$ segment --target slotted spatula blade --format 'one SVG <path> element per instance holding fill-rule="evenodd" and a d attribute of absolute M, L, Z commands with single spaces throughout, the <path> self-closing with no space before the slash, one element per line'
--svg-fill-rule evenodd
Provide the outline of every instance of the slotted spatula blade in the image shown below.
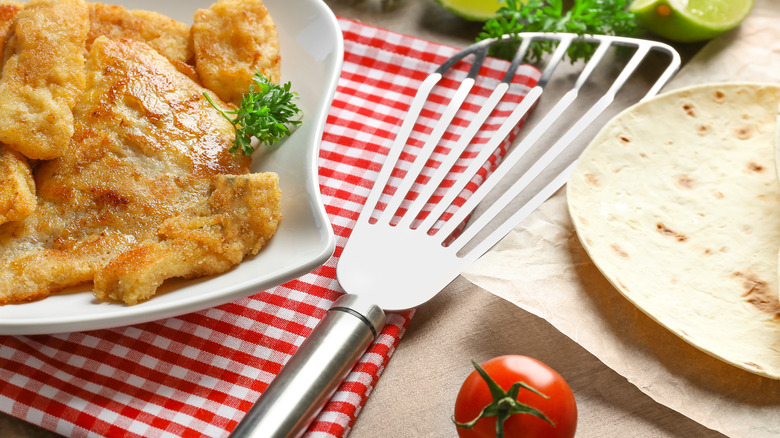
<path fill-rule="evenodd" d="M 554 171 L 539 184 L 532 185 L 561 155 L 610 105 L 618 92 L 651 51 L 668 54 L 668 63 L 641 100 L 654 96 L 680 67 L 680 56 L 668 45 L 646 40 L 607 36 L 579 37 L 573 34 L 525 33 L 516 37 L 481 41 L 456 54 L 426 79 L 414 99 L 340 258 L 337 267 L 337 279 L 347 293 L 337 300 L 324 318 L 272 382 L 231 436 L 275 438 L 300 436 L 385 324 L 384 310 L 410 309 L 424 303 L 450 283 L 460 272 L 494 245 L 565 183 L 573 166 L 573 159 Z M 518 43 L 517 53 L 504 79 L 488 98 L 474 119 L 416 197 L 408 195 L 452 120 L 474 84 L 490 46 L 511 43 Z M 494 172 L 453 211 L 452 205 L 490 156 L 540 99 L 556 68 L 572 44 L 591 44 L 595 46 L 593 56 L 583 67 L 574 84 L 506 156 Z M 451 173 L 456 162 L 503 96 L 531 44 L 536 41 L 553 41 L 557 47 L 547 61 L 540 80 L 506 119 L 489 141 L 445 193 L 432 202 L 434 192 Z M 612 84 L 596 102 L 555 141 L 484 211 L 472 218 L 477 207 L 506 178 L 510 171 L 547 132 L 559 130 L 560 116 L 577 98 L 591 75 L 599 66 L 611 46 L 629 47 L 633 53 Z M 447 71 L 467 57 L 473 57 L 472 67 L 453 97 L 399 185 L 388 191 L 386 187 L 428 96 Z M 534 189 L 521 206 L 496 224 L 496 220 L 509 204 L 530 187 Z"/>

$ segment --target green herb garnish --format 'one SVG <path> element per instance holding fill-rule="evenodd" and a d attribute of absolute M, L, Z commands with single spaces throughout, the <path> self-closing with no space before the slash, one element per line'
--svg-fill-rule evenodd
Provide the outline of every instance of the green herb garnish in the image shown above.
<path fill-rule="evenodd" d="M 253 82 L 246 93 L 242 97 L 241 105 L 236 110 L 226 110 L 217 106 L 208 93 L 203 93 L 211 105 L 215 108 L 234 126 L 236 136 L 229 152 L 234 153 L 239 152 L 247 156 L 251 156 L 255 149 L 251 143 L 254 137 L 260 143 L 270 147 L 291 134 L 291 129 L 299 125 L 302 121 L 296 117 L 302 112 L 293 101 L 298 99 L 298 94 L 290 90 L 290 82 L 280 85 L 273 83 L 258 71 L 253 78 Z"/>
<path fill-rule="evenodd" d="M 566 32 L 580 35 L 597 34 L 628 36 L 634 36 L 639 32 L 633 13 L 626 9 L 630 0 L 574 0 L 570 9 L 564 11 L 563 0 L 528 0 L 524 2 L 517 0 L 506 0 L 505 5 L 497 11 L 498 16 L 486 22 L 477 39 L 478 41 L 490 38 L 498 38 L 504 35 L 515 35 L 521 32 Z M 580 43 L 571 45 L 567 53 L 569 59 L 573 63 L 579 60 L 588 60 L 596 49 L 594 44 Z M 529 49 L 528 59 L 534 63 L 540 62 L 544 53 L 551 53 L 555 47 L 555 43 L 550 41 L 535 41 Z M 491 49 L 491 55 L 506 59 L 510 59 L 515 55 L 517 44 L 496 44 Z"/>

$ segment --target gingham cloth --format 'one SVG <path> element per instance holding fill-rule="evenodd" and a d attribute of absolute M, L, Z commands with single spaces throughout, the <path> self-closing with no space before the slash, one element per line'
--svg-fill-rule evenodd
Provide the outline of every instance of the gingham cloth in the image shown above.
<path fill-rule="evenodd" d="M 289 283 L 222 306 L 179 317 L 114 329 L 56 335 L 0 337 L 0 410 L 63 435 L 75 437 L 224 437 L 230 433 L 343 290 L 334 278 L 338 258 L 406 111 L 423 78 L 458 50 L 340 18 L 345 42 L 344 67 L 327 121 L 320 152 L 320 189 L 338 242 L 335 254 L 324 266 Z M 345 436 L 393 352 L 413 314 L 412 310 L 388 314 L 388 323 L 305 435 L 310 438 Z M 437 154 L 445 153 L 503 75 L 507 62 L 489 59 L 472 95 L 446 135 Z M 473 149 L 485 142 L 538 78 L 539 72 L 524 66 L 503 102 L 488 120 L 485 131 L 476 138 L 465 157 L 474 155 Z M 429 100 L 408 144 L 419 146 L 464 75 L 466 65 L 444 79 Z M 487 173 L 504 151 L 501 147 L 485 169 Z"/>

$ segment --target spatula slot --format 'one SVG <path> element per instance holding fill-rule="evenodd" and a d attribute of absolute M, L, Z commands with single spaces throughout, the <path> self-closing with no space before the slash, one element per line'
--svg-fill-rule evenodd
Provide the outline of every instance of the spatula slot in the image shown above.
<path fill-rule="evenodd" d="M 612 115 L 618 110 L 609 111 L 622 87 L 646 61 L 650 52 L 661 51 L 667 55 L 667 67 L 647 89 L 646 97 L 655 94 L 679 65 L 679 56 L 667 46 L 650 41 L 604 36 L 582 37 L 572 34 L 527 33 L 518 38 L 483 41 L 460 52 L 445 63 L 424 81 L 409 110 L 409 115 L 400 129 L 365 208 L 366 220 L 372 225 L 410 228 L 432 240 L 432 244 L 448 246 L 461 257 L 483 252 L 498 240 L 489 233 L 485 236 L 482 230 L 504 229 L 500 219 L 518 222 L 537 207 L 526 206 L 540 204 L 564 183 L 569 168 L 584 144 L 572 145 L 581 134 L 591 131 L 604 113 Z M 499 44 L 517 44 L 516 54 L 500 81 L 493 77 L 492 91 L 479 93 L 482 65 L 491 48 Z M 528 56 L 530 45 L 536 41 L 546 41 L 557 46 L 546 60 L 536 85 L 513 83 L 517 72 L 531 67 L 522 63 Z M 576 75 L 568 65 L 560 75 L 555 75 L 572 44 L 592 44 L 594 48 L 590 61 L 576 66 Z M 579 104 L 584 99 L 591 99 L 590 108 L 581 118 L 567 118 L 567 112 L 576 100 Z M 528 91 L 522 101 L 507 104 L 503 100 L 511 86 L 526 86 Z M 601 75 L 614 74 L 611 83 L 604 90 L 589 82 L 596 71 Z M 480 111 L 468 123 L 458 117 L 462 107 L 476 104 Z M 448 81 L 456 81 L 460 86 L 443 98 L 434 92 Z M 513 144 L 508 143 L 534 108 L 533 126 L 527 126 Z M 435 118 L 436 122 L 432 130 L 423 133 L 418 126 L 418 117 Z M 566 92 L 547 98 L 547 87 L 551 82 Z M 501 213 L 507 206 L 514 214 Z"/>

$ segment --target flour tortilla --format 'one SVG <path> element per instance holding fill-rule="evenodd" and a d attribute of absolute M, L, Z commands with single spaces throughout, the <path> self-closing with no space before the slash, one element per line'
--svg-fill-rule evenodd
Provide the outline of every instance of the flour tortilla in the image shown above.
<path fill-rule="evenodd" d="M 569 208 L 579 239 L 599 269 L 621 294 L 658 322 L 699 349 L 747 371 L 780 380 L 780 301 L 778 297 L 778 249 L 780 245 L 780 186 L 776 170 L 774 145 L 780 89 L 779 85 L 742 83 L 695 86 L 671 92 L 631 107 L 614 118 L 599 133 L 579 159 L 566 190 Z"/>
<path fill-rule="evenodd" d="M 775 160 L 776 172 L 780 180 L 780 104 L 777 109 L 776 118 L 776 122 L 774 142 Z M 778 249 L 778 291 L 778 295 L 780 295 L 780 249 Z"/>

